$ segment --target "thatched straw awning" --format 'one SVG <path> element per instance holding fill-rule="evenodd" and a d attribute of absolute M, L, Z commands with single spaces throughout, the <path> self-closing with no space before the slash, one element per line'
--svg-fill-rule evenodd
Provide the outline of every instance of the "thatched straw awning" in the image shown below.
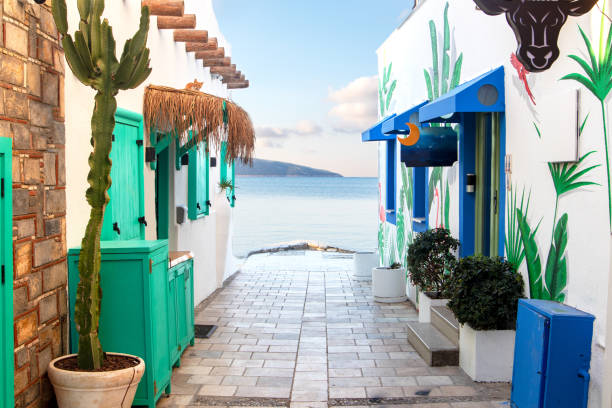
<path fill-rule="evenodd" d="M 166 87 L 149 85 L 145 90 L 144 103 L 144 118 L 147 131 L 154 129 L 167 131 L 176 137 L 183 134 L 190 129 L 194 132 L 199 141 L 207 141 L 209 146 L 213 145 L 219 148 L 222 141 L 227 141 L 226 161 L 230 162 L 239 159 L 246 163 L 250 162 L 254 151 L 255 139 L 255 132 L 249 116 L 245 110 L 229 100 L 193 90 L 182 90 Z M 224 122 L 224 101 L 226 106 L 227 123 Z"/>

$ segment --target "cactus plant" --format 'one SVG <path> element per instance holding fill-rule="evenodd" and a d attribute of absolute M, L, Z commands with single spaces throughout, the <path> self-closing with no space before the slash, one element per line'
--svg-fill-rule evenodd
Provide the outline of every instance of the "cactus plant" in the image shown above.
<path fill-rule="evenodd" d="M 66 59 L 71 70 L 79 81 L 97 91 L 91 122 L 91 143 L 94 149 L 89 158 L 88 188 L 86 198 L 91 207 L 90 216 L 82 242 L 79 264 L 80 281 L 78 286 L 75 308 L 75 322 L 79 337 L 78 365 L 81 369 L 92 370 L 100 369 L 104 360 L 104 355 L 98 335 L 101 299 L 100 274 L 101 255 L 100 250 L 100 239 L 105 209 L 109 199 L 108 190 L 111 184 L 110 174 L 112 163 L 110 157 L 117 105 L 116 96 L 120 90 L 134 89 L 144 82 L 151 72 L 149 51 L 146 47 L 149 25 L 149 11 L 146 6 L 142 8 L 139 29 L 130 40 L 126 41 L 121 58 L 117 61 L 115 50 L 115 41 L 109 21 L 101 17 L 105 7 L 104 0 L 76 0 L 80 17 L 79 30 L 74 33 L 74 39 L 68 32 L 66 0 L 54 0 L 52 6 L 53 18 L 61 35 Z"/>

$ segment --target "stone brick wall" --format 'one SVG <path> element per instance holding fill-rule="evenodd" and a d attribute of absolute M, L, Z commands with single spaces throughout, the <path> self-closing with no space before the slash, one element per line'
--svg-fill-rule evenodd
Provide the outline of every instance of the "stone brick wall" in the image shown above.
<path fill-rule="evenodd" d="M 45 407 L 52 398 L 51 388 L 45 374 L 48 361 L 67 352 L 67 279 L 65 222 L 66 200 L 65 196 L 64 111 L 64 76 L 63 55 L 48 4 L 41 7 L 30 0 L 0 0 L 0 136 L 13 138 L 13 188 L 14 300 L 15 384 L 16 407 Z"/>

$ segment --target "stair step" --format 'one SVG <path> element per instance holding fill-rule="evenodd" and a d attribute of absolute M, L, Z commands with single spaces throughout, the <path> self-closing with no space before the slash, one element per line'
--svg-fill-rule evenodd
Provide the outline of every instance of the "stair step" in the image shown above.
<path fill-rule="evenodd" d="M 459 350 L 458 346 L 454 344 L 442 333 L 430 323 L 409 322 L 407 335 L 410 343 L 429 366 L 456 366 L 459 362 Z"/>
<path fill-rule="evenodd" d="M 447 306 L 436 306 L 431 308 L 431 323 L 450 340 L 453 344 L 458 345 L 459 343 L 459 324 L 453 312 Z"/>

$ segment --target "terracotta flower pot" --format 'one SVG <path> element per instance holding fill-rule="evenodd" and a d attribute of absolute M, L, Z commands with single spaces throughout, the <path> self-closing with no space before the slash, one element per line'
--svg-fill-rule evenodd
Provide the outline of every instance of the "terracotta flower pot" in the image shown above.
<path fill-rule="evenodd" d="M 145 362 L 137 356 L 128 356 L 139 360 L 139 364 L 133 367 L 113 371 L 97 372 L 73 371 L 56 368 L 55 363 L 61 360 L 75 355 L 59 357 L 49 363 L 48 371 L 49 379 L 53 385 L 59 408 L 68 408 L 84 407 L 93 408 L 127 408 L 131 407 L 139 383 L 145 371 Z M 112 355 L 129 355 L 117 353 L 106 353 Z"/>

